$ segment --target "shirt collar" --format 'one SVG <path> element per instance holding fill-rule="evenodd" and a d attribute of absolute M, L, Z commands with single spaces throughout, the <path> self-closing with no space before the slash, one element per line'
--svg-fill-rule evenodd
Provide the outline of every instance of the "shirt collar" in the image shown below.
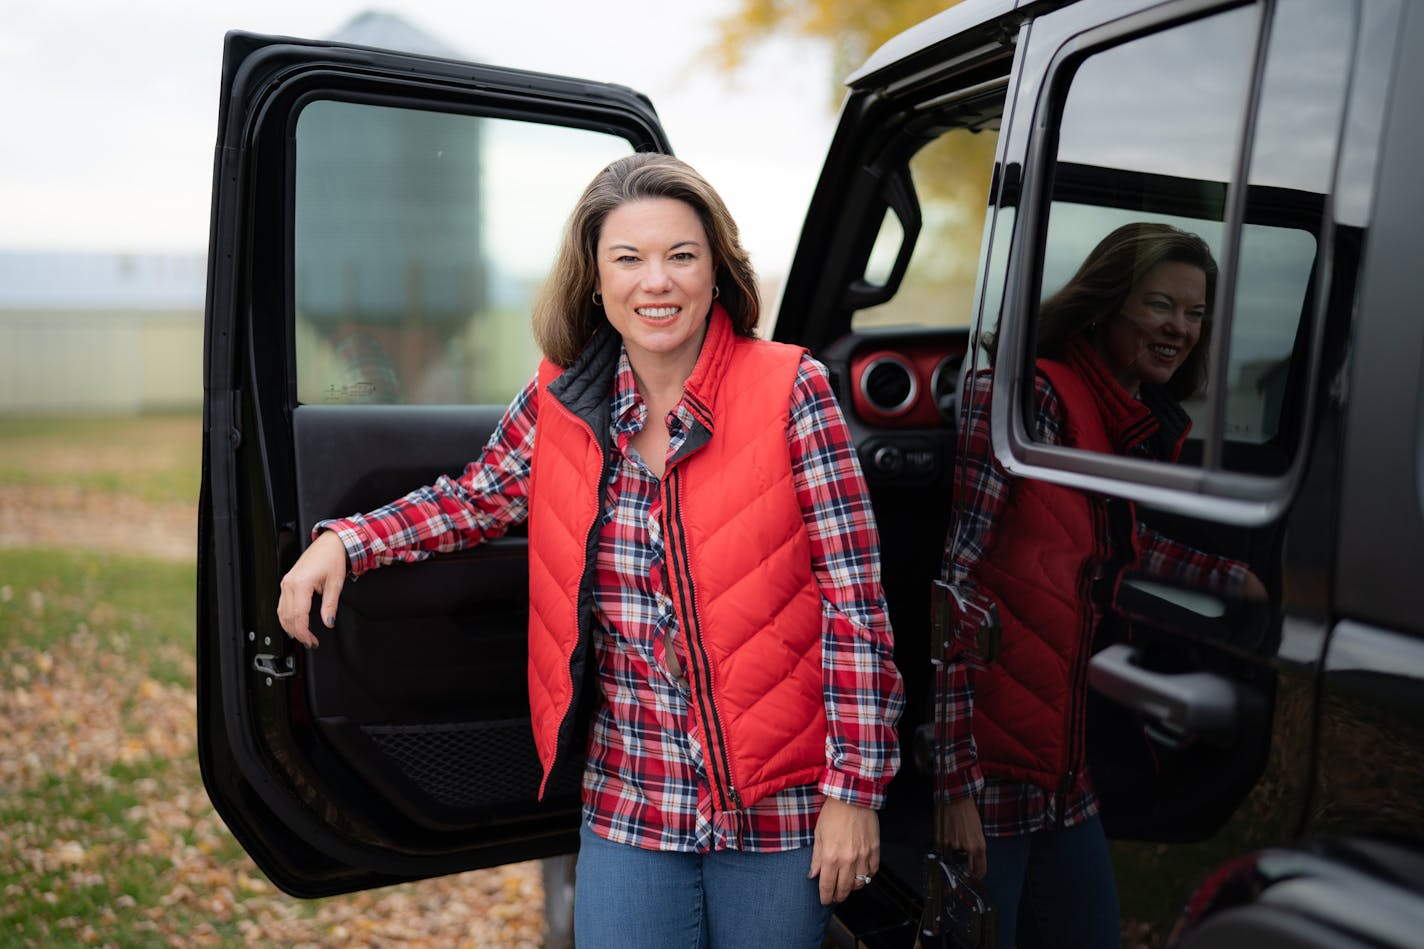
<path fill-rule="evenodd" d="M 626 347 L 621 344 L 613 381 L 610 408 L 610 421 L 614 432 L 640 430 L 645 423 L 646 407 L 637 391 L 635 379 L 627 352 Z"/>

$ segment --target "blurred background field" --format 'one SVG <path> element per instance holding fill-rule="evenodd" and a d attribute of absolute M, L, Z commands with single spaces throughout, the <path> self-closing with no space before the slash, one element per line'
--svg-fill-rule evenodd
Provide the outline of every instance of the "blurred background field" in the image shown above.
<path fill-rule="evenodd" d="M 201 418 L 195 414 L 76 418 L 0 418 L 0 722 L 0 942 L 0 947 L 147 946 L 541 946 L 545 938 L 539 866 L 524 864 L 319 901 L 297 901 L 277 891 L 243 853 L 214 812 L 201 785 L 195 744 L 194 657 L 196 502 L 200 471 Z"/>

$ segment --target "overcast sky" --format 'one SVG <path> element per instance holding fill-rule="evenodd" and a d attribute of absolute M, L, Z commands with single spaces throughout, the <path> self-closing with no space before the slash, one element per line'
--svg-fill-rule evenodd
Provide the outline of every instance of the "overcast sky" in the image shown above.
<path fill-rule="evenodd" d="M 678 154 L 698 168 L 726 198 L 759 269 L 768 275 L 784 272 L 834 124 L 836 93 L 826 51 L 808 42 L 781 42 L 760 48 L 748 68 L 731 79 L 716 71 L 703 51 L 712 41 L 711 23 L 732 1 L 588 3 L 581 0 L 524 0 L 514 3 L 444 0 L 406 0 L 386 6 L 352 0 L 6 0 L 0 27 L 0 248 L 201 254 L 206 247 L 222 38 L 229 29 L 312 38 L 328 38 L 359 13 L 375 8 L 396 13 L 469 59 L 628 85 L 650 95 Z"/>

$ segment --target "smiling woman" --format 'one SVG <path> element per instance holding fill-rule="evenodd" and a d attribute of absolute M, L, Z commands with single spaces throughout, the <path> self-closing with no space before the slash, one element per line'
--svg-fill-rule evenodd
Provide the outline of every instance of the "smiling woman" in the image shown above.
<path fill-rule="evenodd" d="M 368 514 L 318 522 L 311 544 L 281 581 L 277 614 L 287 634 L 310 649 L 319 645 L 309 621 L 317 595 L 324 637 L 340 648 L 360 607 L 337 612 L 346 578 L 388 563 L 483 546 L 522 524 L 528 527 L 528 711 L 540 776 L 539 797 L 581 777 L 582 805 L 574 923 L 579 946 L 657 947 L 701 933 L 713 949 L 747 945 L 820 946 L 835 904 L 868 885 L 880 867 L 879 808 L 899 762 L 896 724 L 904 701 L 880 578 L 874 515 L 848 431 L 824 368 L 799 347 L 756 338 L 759 304 L 755 276 L 722 198 L 695 170 L 672 156 L 644 152 L 615 160 L 595 175 L 571 213 L 555 265 L 535 307 L 534 330 L 545 357 L 469 466 Z"/>
<path fill-rule="evenodd" d="M 598 277 L 594 293 L 595 304 L 601 302 L 608 320 L 622 337 L 641 382 L 652 382 L 658 375 L 671 375 L 678 384 L 690 374 L 706 330 L 705 316 L 715 296 L 715 266 L 705 232 L 693 208 L 679 200 L 660 198 L 629 202 L 607 214 L 597 248 Z"/>
<path fill-rule="evenodd" d="M 1085 338 L 1128 394 L 1138 398 L 1143 381 L 1165 388 L 1177 402 L 1193 395 L 1205 381 L 1210 309 L 1215 293 L 1217 266 L 1210 249 L 1201 238 L 1163 223 L 1133 222 L 1115 229 L 1098 243 L 1066 285 L 1041 305 L 1038 318 L 1038 355 L 1043 358 L 1065 360 L 1076 338 Z"/>
<path fill-rule="evenodd" d="M 944 665 L 937 675 L 945 724 L 939 738 L 947 786 L 940 825 L 949 845 L 968 854 L 972 872 L 983 877 L 995 905 L 1005 913 L 999 946 L 1013 945 L 1017 926 L 1024 926 L 1028 945 L 1047 945 L 1032 912 L 1018 920 L 1017 907 L 1048 905 L 1055 924 L 1065 925 L 1073 945 L 1117 944 L 1119 904 L 1096 793 L 1082 761 L 1087 685 L 1081 671 L 1098 632 L 1099 614 L 1116 594 L 1116 572 L 1133 563 L 1163 578 L 1186 574 L 1207 578 L 1211 588 L 1263 599 L 1264 589 L 1245 564 L 1177 544 L 1138 523 L 1133 505 L 1110 505 L 1100 495 L 1008 477 L 998 466 L 983 460 L 989 439 L 985 407 L 992 388 L 992 372 L 971 376 L 967 447 L 956 478 L 958 517 L 945 557 L 944 578 L 989 614 L 1001 618 L 1004 648 L 996 657 L 986 649 Z M 1204 240 L 1169 225 L 1136 221 L 1114 229 L 1095 246 L 1071 279 L 1039 307 L 1031 435 L 1040 442 L 1094 452 L 1176 462 L 1191 422 L 1177 401 L 1200 389 L 1217 266 Z"/>
<path fill-rule="evenodd" d="M 1155 265 L 1134 284 L 1120 311 L 1108 319 L 1102 344 L 1110 367 L 1126 390 L 1137 395 L 1143 382 L 1167 384 L 1198 343 L 1206 310 L 1206 274 L 1202 267 L 1188 263 L 1169 261 Z"/>

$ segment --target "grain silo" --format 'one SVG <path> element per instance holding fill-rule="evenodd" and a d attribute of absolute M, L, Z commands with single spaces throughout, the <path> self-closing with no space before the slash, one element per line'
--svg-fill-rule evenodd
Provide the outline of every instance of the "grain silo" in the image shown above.
<path fill-rule="evenodd" d="M 481 118 L 331 98 L 305 106 L 296 124 L 295 259 L 299 387 L 303 401 L 451 402 L 465 399 L 460 380 L 468 372 L 449 351 L 488 296 L 481 230 Z M 338 42 L 458 59 L 463 57 L 393 15 L 365 12 L 330 38 Z"/>

